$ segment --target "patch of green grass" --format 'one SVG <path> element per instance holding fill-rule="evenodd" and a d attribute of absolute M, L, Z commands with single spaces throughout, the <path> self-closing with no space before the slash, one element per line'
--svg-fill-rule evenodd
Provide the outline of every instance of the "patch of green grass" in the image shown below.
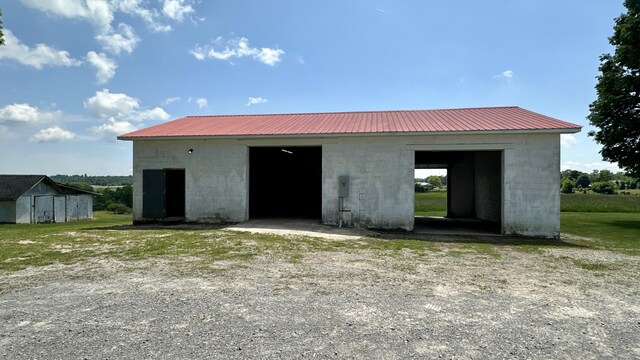
<path fill-rule="evenodd" d="M 594 271 L 601 271 L 610 269 L 610 266 L 606 264 L 599 263 L 587 262 L 577 259 L 573 259 L 573 263 L 577 266 L 584 269 Z"/>
<path fill-rule="evenodd" d="M 597 212 L 636 213 L 640 213 L 640 196 L 636 195 L 608 195 L 589 193 L 585 194 L 579 193 L 573 194 L 561 194 L 561 212 Z"/>
<path fill-rule="evenodd" d="M 31 266 L 41 266 L 53 264 L 71 264 L 95 258 L 108 258 L 120 261 L 158 259 L 176 267 L 178 271 L 220 271 L 218 264 L 229 267 L 249 261 L 258 255 L 275 257 L 294 264 L 302 260 L 306 252 L 378 251 L 385 256 L 397 256 L 407 249 L 417 256 L 440 250 L 437 245 L 430 242 L 408 239 L 393 239 L 331 240 L 299 236 L 287 237 L 265 234 L 253 234 L 213 228 L 158 226 L 130 226 L 130 217 L 97 212 L 93 221 L 39 225 L 8 225 L 0 227 L 0 270 L 16 271 Z"/>
<path fill-rule="evenodd" d="M 475 243 L 477 244 L 466 244 L 468 245 L 470 249 L 479 254 L 488 256 L 492 257 L 496 259 L 500 259 L 502 257 L 500 253 L 497 251 L 495 246 L 491 244 Z"/>
<path fill-rule="evenodd" d="M 592 241 L 582 240 L 567 240 L 591 248 L 612 250 L 626 253 L 634 255 L 640 255 L 640 213 L 580 213 L 566 212 L 561 214 L 561 232 L 564 233 L 592 239 Z"/>
<path fill-rule="evenodd" d="M 432 192 L 419 193 L 415 193 L 415 204 L 414 208 L 416 215 L 427 216 L 446 216 L 447 200 L 447 192 L 441 191 L 430 191 Z"/>

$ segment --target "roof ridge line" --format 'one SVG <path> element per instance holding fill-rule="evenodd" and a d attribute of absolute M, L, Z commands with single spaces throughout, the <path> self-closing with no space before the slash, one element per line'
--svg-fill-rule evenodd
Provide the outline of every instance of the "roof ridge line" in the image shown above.
<path fill-rule="evenodd" d="M 426 109 L 396 110 L 385 110 L 363 111 L 338 111 L 316 112 L 282 113 L 252 114 L 229 114 L 225 115 L 221 114 L 209 115 L 188 115 L 181 118 L 199 118 L 222 117 L 243 117 L 266 116 L 300 115 L 313 115 L 336 114 L 352 114 L 375 113 L 404 112 L 440 111 L 476 110 L 481 109 L 502 109 L 521 108 L 518 106 L 486 106 L 488 107 L 450 108 Z"/>

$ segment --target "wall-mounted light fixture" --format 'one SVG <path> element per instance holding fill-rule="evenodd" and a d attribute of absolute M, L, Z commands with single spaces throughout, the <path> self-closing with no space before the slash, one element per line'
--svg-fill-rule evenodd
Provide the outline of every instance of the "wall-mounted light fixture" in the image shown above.
<path fill-rule="evenodd" d="M 192 154 L 194 150 L 193 149 L 189 149 L 187 152 L 188 154 Z"/>
<path fill-rule="evenodd" d="M 293 154 L 293 152 L 292 151 L 284 150 L 286 149 L 281 149 L 281 151 L 289 154 Z"/>

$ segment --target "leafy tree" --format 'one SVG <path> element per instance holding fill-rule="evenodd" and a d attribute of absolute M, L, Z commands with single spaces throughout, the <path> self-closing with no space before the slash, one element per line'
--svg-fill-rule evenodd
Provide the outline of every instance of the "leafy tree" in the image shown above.
<path fill-rule="evenodd" d="M 598 81 L 596 86 L 597 98 L 590 106 L 590 113 L 588 117 L 590 124 L 599 129 L 588 132 L 602 147 L 601 154 L 605 160 L 617 162 L 630 176 L 640 177 L 640 26 L 640 0 L 625 0 L 624 4 L 628 12 L 621 14 L 615 21 L 614 32 L 609 41 L 615 48 L 614 54 L 605 54 L 600 57 L 600 61 Z"/>
<path fill-rule="evenodd" d="M 437 187 L 442 187 L 442 183 L 440 177 L 440 176 L 433 175 L 428 177 L 426 182 L 427 182 Z"/>
<path fill-rule="evenodd" d="M 615 188 L 614 188 L 613 184 L 612 184 L 608 182 L 596 182 L 592 184 L 591 189 L 594 192 L 602 194 L 615 194 L 616 192 Z"/>
<path fill-rule="evenodd" d="M 90 184 L 82 182 L 75 183 L 77 182 L 73 182 L 71 183 L 67 183 L 66 185 L 80 189 L 90 191 L 94 191 L 93 187 Z"/>
<path fill-rule="evenodd" d="M 123 204 L 119 203 L 111 203 L 106 207 L 106 211 L 116 214 L 130 214 L 132 209 Z"/>
<path fill-rule="evenodd" d="M 444 176 L 440 176 L 441 182 L 443 186 L 447 186 L 448 182 L 447 175 L 442 175 Z"/>
<path fill-rule="evenodd" d="M 569 179 L 565 179 L 562 184 L 561 191 L 563 193 L 573 193 L 574 187 L 575 187 L 575 183 Z"/>
<path fill-rule="evenodd" d="M 2 30 L 3 26 L 1 18 L 2 14 L 2 10 L 0 8 L 0 45 L 4 45 L 4 41 L 3 32 Z"/>
<path fill-rule="evenodd" d="M 580 187 L 583 188 L 588 188 L 591 183 L 591 181 L 588 175 L 584 174 L 581 174 L 576 180 L 575 185 Z"/>
<path fill-rule="evenodd" d="M 607 170 L 593 170 L 593 171 L 590 175 L 591 182 L 607 182 L 613 180 L 614 176 L 614 175 L 611 171 Z"/>
<path fill-rule="evenodd" d="M 638 183 L 635 181 L 634 181 L 630 183 L 629 188 L 629 189 L 633 189 L 634 190 L 638 188 Z"/>

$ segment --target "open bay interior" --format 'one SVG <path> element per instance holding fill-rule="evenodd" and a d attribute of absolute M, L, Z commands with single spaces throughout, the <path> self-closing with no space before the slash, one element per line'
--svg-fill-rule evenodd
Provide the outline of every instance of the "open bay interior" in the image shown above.
<path fill-rule="evenodd" d="M 416 219 L 416 230 L 422 227 L 453 228 L 458 229 L 462 227 L 477 228 L 482 231 L 501 232 L 502 210 L 502 151 L 415 151 L 415 169 L 442 168 L 447 168 L 447 204 L 446 219 L 433 219 L 420 217 Z"/>
<path fill-rule="evenodd" d="M 249 152 L 249 218 L 276 217 L 321 218 L 322 196 L 322 147 L 250 147 Z"/>

